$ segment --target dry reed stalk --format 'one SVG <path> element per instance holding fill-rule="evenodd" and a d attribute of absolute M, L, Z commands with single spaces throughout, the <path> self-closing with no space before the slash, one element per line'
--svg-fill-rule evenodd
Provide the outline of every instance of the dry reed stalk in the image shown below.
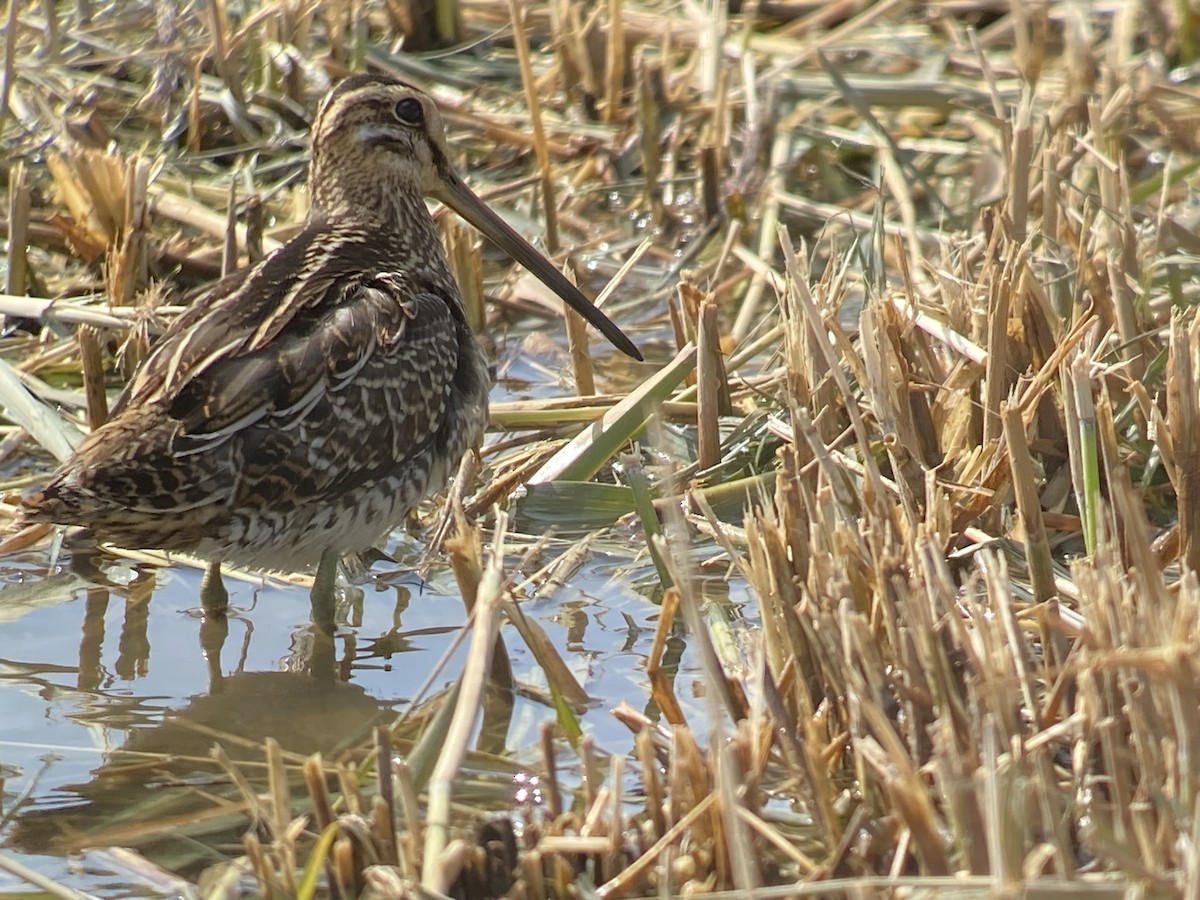
<path fill-rule="evenodd" d="M 594 107 L 595 100 L 599 94 L 596 77 L 590 55 L 587 51 L 586 40 L 590 29 L 586 28 L 581 18 L 582 12 L 579 6 L 566 0 L 555 0 L 546 7 L 549 13 L 552 44 L 557 54 L 565 88 L 568 92 L 581 92 L 584 105 Z M 527 27 L 532 16 L 527 14 L 526 23 Z"/>
<path fill-rule="evenodd" d="M 245 248 L 248 264 L 253 265 L 261 261 L 264 255 L 263 243 L 264 239 L 264 213 L 261 195 L 256 192 L 250 194 L 246 201 L 245 210 Z"/>
<path fill-rule="evenodd" d="M 4 133 L 10 110 L 11 95 L 14 79 L 17 60 L 17 44 L 21 29 L 18 18 L 19 5 L 15 2 L 9 2 L 6 12 L 4 34 L 5 34 L 3 67 L 0 71 L 0 136 Z"/>
<path fill-rule="evenodd" d="M 532 126 L 535 151 L 538 161 L 545 222 L 547 251 L 553 255 L 559 250 L 558 206 L 556 190 L 541 112 L 541 105 L 531 66 L 529 46 L 523 23 L 523 12 L 517 0 L 510 0 L 510 11 L 521 76 Z M 564 305 L 563 310 L 567 325 L 568 341 L 577 394 L 582 396 L 596 393 L 585 323 L 579 314 Z"/>
<path fill-rule="evenodd" d="M 695 365 L 696 350 L 689 344 L 682 349 L 672 361 L 605 413 L 603 417 L 563 447 L 540 469 L 528 480 L 529 484 L 540 484 L 560 479 L 575 480 L 586 480 L 649 421 L 653 407 L 682 381 Z M 593 452 L 599 446 L 604 452 Z"/>
<path fill-rule="evenodd" d="M 1047 538 L 1040 500 L 1034 480 L 1035 474 L 1021 416 L 1018 410 L 1006 403 L 1001 408 L 1004 434 L 1017 508 L 1020 515 L 1035 600 L 1039 602 L 1050 600 L 1057 595 L 1054 582 L 1051 553 Z"/>
<path fill-rule="evenodd" d="M 697 365 L 698 447 L 697 464 L 701 470 L 709 469 L 717 465 L 721 456 L 719 417 L 731 413 L 731 403 L 728 391 L 728 381 L 723 365 L 717 319 L 717 308 L 709 295 L 701 301 L 697 326 Z"/>
<path fill-rule="evenodd" d="M 651 695 L 666 721 L 672 725 L 686 725 L 686 717 L 676 697 L 672 680 L 662 668 L 662 660 L 666 645 L 667 638 L 674 624 L 679 607 L 679 592 L 673 588 L 668 588 L 664 593 L 661 607 L 653 641 L 647 658 L 646 673 L 651 683 Z M 659 832 L 663 830 L 660 825 Z"/>
<path fill-rule="evenodd" d="M 564 310 L 568 341 L 568 346 L 575 386 L 575 394 L 580 397 L 586 397 L 596 393 L 595 379 L 589 346 L 588 325 L 577 312 L 564 306 Z"/>
<path fill-rule="evenodd" d="M 64 900 L 85 900 L 89 895 L 70 888 L 36 870 L 5 854 L 0 856 L 0 868 L 27 884 L 37 888 L 42 891 L 48 896 Z"/>
<path fill-rule="evenodd" d="M 521 120 L 515 118 L 511 125 L 477 114 L 458 113 L 453 108 L 445 108 L 443 119 L 448 127 L 468 129 L 505 146 L 537 149 L 539 142 L 532 132 L 524 128 Z M 482 199 L 489 200 L 532 185 L 540 186 L 542 176 L 540 172 L 516 177 L 511 185 L 502 186 L 490 191 L 478 192 Z M 572 156 L 572 146 L 565 140 L 544 133 L 542 144 L 551 159 L 562 159 Z M 562 215 L 564 211 L 558 210 L 557 214 Z M 548 124 L 543 119 L 543 128 Z"/>
<path fill-rule="evenodd" d="M 444 545 L 466 609 L 469 614 L 473 612 L 484 575 L 478 532 L 470 525 L 460 505 L 453 505 L 452 516 L 455 530 L 453 535 L 445 539 Z"/>
<path fill-rule="evenodd" d="M 649 848 L 636 860 L 622 872 L 597 888 L 597 896 L 604 898 L 626 896 L 644 875 L 651 865 L 657 864 L 661 855 L 685 835 L 704 815 L 712 813 L 710 807 L 715 801 L 715 795 L 710 794 L 684 814 Z"/>
<path fill-rule="evenodd" d="M 1192 572 L 1200 572 L 1200 441 L 1196 438 L 1200 423 L 1200 318 L 1194 317 L 1189 324 L 1182 312 L 1172 316 L 1167 367 L 1167 419 L 1172 427 L 1162 430 L 1159 441 L 1170 442 L 1170 455 L 1174 462 L 1175 482 L 1182 559 Z"/>
<path fill-rule="evenodd" d="M 100 332 L 94 327 L 85 325 L 77 329 L 76 336 L 79 352 L 86 404 L 87 421 L 89 429 L 94 430 L 104 424 L 108 417 L 108 408 L 103 360 L 103 351 L 100 339 Z"/>
<path fill-rule="evenodd" d="M 655 222 L 661 222 L 663 218 L 663 208 L 660 200 L 662 189 L 660 178 L 662 170 L 661 148 L 663 143 L 661 107 L 664 103 L 661 64 L 648 62 L 648 52 L 643 51 L 636 55 L 634 65 L 639 146 L 644 177 L 644 201 L 650 205 Z"/>
<path fill-rule="evenodd" d="M 1002 423 L 1000 417 L 1000 405 L 1011 389 L 1008 361 L 1009 342 L 1008 325 L 1015 286 L 1014 271 L 1018 258 L 1010 253 L 1003 254 L 1008 258 L 1003 266 L 992 266 L 987 311 L 987 357 L 984 381 L 982 438 L 985 444 L 999 440 L 1002 432 Z M 1009 244 L 1008 251 L 1016 250 L 1015 245 Z"/>
<path fill-rule="evenodd" d="M 223 278 L 238 268 L 238 259 L 239 251 L 236 226 L 238 221 L 237 206 L 236 180 L 231 180 L 228 187 L 228 198 L 226 208 L 226 225 L 223 238 L 221 257 L 221 272 Z"/>
<path fill-rule="evenodd" d="M 208 0 L 209 27 L 213 36 L 215 64 L 224 83 L 239 106 L 245 104 L 246 95 L 239 67 L 233 56 L 231 43 L 230 26 L 224 0 Z"/>
<path fill-rule="evenodd" d="M 5 293 L 12 295 L 22 295 L 27 292 L 29 280 L 27 251 L 29 227 L 30 195 L 24 163 L 18 160 L 9 172 L 8 195 L 8 212 L 7 269 L 5 277 Z M 3 115 L 0 109 L 0 129 L 2 129 Z"/>
<path fill-rule="evenodd" d="M 1033 89 L 1025 89 L 1016 113 L 1016 122 L 1012 129 L 1011 140 L 1005 148 L 1009 175 L 1008 184 L 1007 206 L 1009 218 L 1012 224 L 1012 240 L 1017 246 L 1024 245 L 1028 235 L 1031 164 L 1033 160 L 1033 146 L 1032 113 Z"/>
<path fill-rule="evenodd" d="M 712 143 L 701 148 L 700 155 L 701 188 L 702 206 L 705 221 L 714 222 L 719 219 L 721 212 L 719 180 L 719 161 L 716 147 Z"/>
<path fill-rule="evenodd" d="M 419 877 L 420 868 L 417 857 L 417 848 L 423 846 L 422 825 L 419 803 L 411 769 L 405 761 L 398 760 L 395 767 L 395 774 L 403 812 L 403 831 L 396 837 L 396 851 L 399 858 L 398 865 L 404 878 L 410 881 L 416 881 Z"/>
<path fill-rule="evenodd" d="M 810 358 L 823 363 L 840 397 L 842 408 L 848 417 L 861 451 L 868 475 L 864 500 L 867 507 L 881 501 L 884 495 L 879 470 L 870 449 L 870 438 L 854 401 L 853 393 L 827 336 L 829 331 L 841 331 L 825 321 L 817 310 L 814 299 L 800 272 L 800 268 L 790 241 L 782 229 L 780 234 L 790 281 L 789 299 L 797 311 L 791 314 L 798 322 L 801 314 L 807 326 L 803 333 L 812 341 L 813 352 Z"/>
<path fill-rule="evenodd" d="M 284 889 L 290 896 L 296 893 L 295 875 L 296 861 L 294 844 L 285 838 L 291 827 L 293 818 L 291 808 L 289 782 L 278 742 L 272 738 L 266 738 L 265 747 L 270 797 L 269 811 L 271 817 L 268 823 L 276 841 L 274 851 L 282 856 L 278 869 Z"/>
<path fill-rule="evenodd" d="M 772 143 L 768 163 L 768 175 L 762 189 L 765 199 L 762 208 L 757 259 L 761 265 L 755 268 L 750 286 L 742 300 L 732 331 L 732 337 L 735 343 L 743 342 L 758 323 L 758 312 L 767 283 L 769 270 L 764 263 L 774 252 L 781 205 L 782 181 L 780 174 L 790 150 L 786 129 L 777 129 L 776 138 Z"/>
<path fill-rule="evenodd" d="M 375 739 L 376 796 L 372 816 L 375 825 L 377 842 L 380 852 L 381 864 L 395 867 L 399 865 L 399 853 L 395 825 L 397 821 L 397 810 L 395 800 L 393 750 L 389 731 L 385 727 L 376 728 Z"/>
<path fill-rule="evenodd" d="M 715 848 L 727 854 L 730 873 L 728 880 L 740 891 L 751 892 L 762 885 L 762 872 L 748 827 L 739 813 L 745 811 L 741 795 L 744 774 L 737 759 L 733 744 L 725 744 L 716 748 L 714 753 L 716 757 L 715 780 L 720 799 L 720 806 L 725 839 L 717 844 Z"/>
<path fill-rule="evenodd" d="M 155 186 L 148 188 L 147 194 L 150 212 L 195 229 L 214 238 L 224 239 L 228 218 L 191 199 Z M 263 242 L 265 252 L 270 252 L 282 246 L 280 240 L 270 237 L 264 237 Z M 235 224 L 236 237 L 240 244 L 246 246 L 245 224 Z"/>
<path fill-rule="evenodd" d="M 546 675 L 548 680 L 567 703 L 573 706 L 584 706 L 591 698 L 575 677 L 544 630 L 534 621 L 525 616 L 518 605 L 506 598 L 500 601 L 510 623 L 514 626 Z"/>
<path fill-rule="evenodd" d="M 461 763 L 482 702 L 482 693 L 492 668 L 492 656 L 498 637 L 500 602 L 503 598 L 504 585 L 498 562 L 503 556 L 504 529 L 498 527 L 492 549 L 493 561 L 480 580 L 474 607 L 474 625 L 467 663 L 459 683 L 459 705 L 446 736 L 430 781 L 423 856 L 422 885 L 427 889 L 444 893 L 453 881 L 453 858 L 442 856 L 449 843 L 449 815 L 453 781 Z"/>
<path fill-rule="evenodd" d="M 626 56 L 626 47 L 624 29 L 622 18 L 622 0 L 607 0 L 607 27 L 605 31 L 605 89 L 603 113 L 604 121 L 611 124 L 620 121 L 624 91 Z"/>
<path fill-rule="evenodd" d="M 8 417 L 32 435 L 42 447 L 49 451 L 57 459 L 64 460 L 72 453 L 72 448 L 81 438 L 80 432 L 70 423 L 64 420 L 36 397 L 22 379 L 20 372 L 0 359 L 0 396 Z"/>
<path fill-rule="evenodd" d="M 510 0 L 509 8 L 523 87 L 532 129 L 534 148 L 538 163 L 545 221 L 547 250 L 553 255 L 560 247 L 558 232 L 556 194 L 539 98 L 531 65 L 528 39 L 524 29 L 524 14 L 518 0 Z"/>
<path fill-rule="evenodd" d="M 912 375 L 907 369 L 907 360 L 899 349 L 902 345 L 897 326 L 898 317 L 890 304 L 867 304 L 861 316 L 861 331 L 864 336 L 862 353 L 867 374 L 867 385 L 874 399 L 875 412 L 885 436 L 884 441 L 894 472 L 901 476 L 898 480 L 903 501 L 912 509 L 916 508 L 917 496 L 924 491 L 923 478 L 920 464 L 923 460 L 922 441 L 917 434 L 914 419 L 915 402 L 910 402 Z"/>
<path fill-rule="evenodd" d="M 716 638 L 711 621 L 705 618 L 699 599 L 687 574 L 686 556 L 684 551 L 687 528 L 675 515 L 669 515 L 664 533 L 650 538 L 671 577 L 675 589 L 679 590 L 679 608 L 696 642 L 696 649 L 710 689 L 726 713 L 735 721 L 744 717 L 747 703 L 741 684 L 723 667 L 716 645 Z"/>
<path fill-rule="evenodd" d="M 479 244 L 469 232 L 466 225 L 453 217 L 445 216 L 438 223 L 446 247 L 451 270 L 460 288 L 468 321 L 476 334 L 486 334 L 486 313 L 484 301 L 482 262 Z"/>
<path fill-rule="evenodd" d="M 594 532 L 571 546 L 561 555 L 555 558 L 527 577 L 524 582 L 514 586 L 514 593 L 520 596 L 527 587 L 534 588 L 529 596 L 533 599 L 550 597 L 559 590 L 569 585 L 570 578 L 584 566 L 591 552 L 591 537 L 597 533 Z"/>

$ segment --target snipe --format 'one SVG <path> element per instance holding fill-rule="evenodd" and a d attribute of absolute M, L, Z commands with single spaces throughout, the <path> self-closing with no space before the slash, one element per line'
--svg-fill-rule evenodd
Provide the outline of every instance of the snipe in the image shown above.
<path fill-rule="evenodd" d="M 22 521 L 84 526 L 96 540 L 128 548 L 185 551 L 209 560 L 263 569 L 297 571 L 318 562 L 319 590 L 331 587 L 339 555 L 367 549 L 425 497 L 445 484 L 465 451 L 477 443 L 486 422 L 489 379 L 484 355 L 467 325 L 461 298 L 423 197 L 432 195 L 452 208 L 553 289 L 626 354 L 641 358 L 632 342 L 545 259 L 473 194 L 452 168 L 441 119 L 433 100 L 408 84 L 380 76 L 355 75 L 344 80 L 323 99 L 313 130 L 310 184 L 312 211 L 306 228 L 265 260 L 225 277 L 197 299 L 160 339 L 116 403 L 111 420 L 90 435 L 43 489 L 23 499 Z"/>

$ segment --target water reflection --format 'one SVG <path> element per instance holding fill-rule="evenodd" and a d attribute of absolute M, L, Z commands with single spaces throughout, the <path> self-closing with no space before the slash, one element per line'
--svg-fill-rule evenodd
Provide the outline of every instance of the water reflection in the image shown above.
<path fill-rule="evenodd" d="M 102 764 L 84 779 L 46 789 L 30 808 L 0 810 L 9 819 L 4 845 L 32 855 L 70 854 L 89 847 L 130 846 L 168 870 L 191 876 L 228 853 L 239 853 L 251 806 L 226 769 L 213 760 L 215 746 L 249 780 L 252 790 L 265 790 L 263 743 L 268 737 L 278 742 L 290 764 L 319 751 L 329 761 L 366 744 L 375 727 L 395 720 L 398 698 L 374 696 L 350 677 L 389 669 L 397 652 L 424 649 L 423 643 L 457 630 L 449 624 L 406 631 L 402 621 L 411 591 L 404 585 L 393 585 L 370 599 L 374 616 L 386 611 L 389 594 L 397 599 L 377 636 L 361 639 L 348 620 L 363 625 L 363 591 L 352 588 L 339 611 L 342 628 L 323 628 L 305 623 L 261 630 L 259 642 L 278 647 L 265 655 L 255 646 L 255 622 L 268 613 L 280 613 L 277 601 L 286 596 L 287 615 L 306 618 L 301 589 L 240 585 L 229 616 L 200 615 L 194 577 L 181 592 L 179 571 L 144 569 L 124 588 L 110 583 L 78 590 L 75 583 L 56 598 L 41 597 L 7 625 L 0 646 L 0 686 L 30 687 L 59 725 L 64 719 L 86 727 L 106 750 Z M 75 619 L 78 643 L 50 640 L 36 621 Z M 190 673 L 191 695 L 180 701 L 162 697 L 165 680 L 177 668 Z M 6 740 L 39 736 L 30 726 L 33 716 L 21 716 L 27 731 L 5 733 Z M 274 609 L 257 608 L 260 593 L 271 593 Z M 43 652 L 52 645 L 57 657 L 52 663 Z M 23 644 L 21 628 L 38 640 Z M 33 774 L 30 758 L 20 774 Z M 5 598 L 21 595 L 19 583 Z M 6 762 L 19 755 L 5 749 Z M 68 658 L 77 647 L 77 666 Z"/>
<path fill-rule="evenodd" d="M 239 850 L 250 812 L 243 796 L 211 754 L 216 745 L 259 790 L 264 789 L 263 743 L 269 736 L 298 759 L 318 751 L 329 758 L 369 738 L 372 728 L 395 717 L 389 706 L 369 696 L 363 688 L 334 678 L 332 664 L 318 676 L 312 672 L 238 672 L 221 680 L 219 693 L 203 694 L 166 715 L 158 725 L 134 728 L 123 746 L 111 754 L 86 783 L 63 786 L 69 804 L 31 810 L 21 815 L 9 836 L 11 846 L 31 854 L 62 854 L 100 846 L 131 846 L 159 865 L 186 876 Z M 333 664 L 334 654 L 313 654 L 312 661 Z M 333 647 L 332 640 L 317 641 L 314 646 Z"/>
<path fill-rule="evenodd" d="M 176 565 L 109 573 L 111 582 L 46 569 L 44 558 L 0 562 L 0 773 L 7 781 L 0 817 L 0 842 L 21 851 L 21 859 L 59 880 L 91 891 L 98 876 L 61 858 L 81 847 L 117 844 L 135 848 L 168 869 L 190 875 L 215 859 L 241 854 L 241 837 L 254 818 L 228 776 L 208 755 L 218 742 L 261 791 L 262 739 L 270 734 L 297 758 L 318 749 L 329 759 L 362 743 L 376 723 L 393 721 L 423 691 L 410 732 L 397 736 L 396 747 L 414 767 L 420 760 L 406 740 L 455 699 L 451 686 L 465 661 L 465 645 L 453 649 L 465 612 L 447 569 L 435 566 L 422 582 L 402 567 L 375 566 L 373 579 L 344 597 L 333 634 L 311 627 L 308 589 L 276 581 L 248 583 L 226 579 L 232 609 L 227 619 L 201 618 L 200 572 Z M 648 600 L 662 592 L 630 586 L 656 583 L 650 560 L 638 558 L 629 541 L 591 540 L 588 555 L 566 582 L 521 599 L 522 610 L 539 623 L 595 703 L 580 711 L 582 724 L 597 746 L 618 754 L 631 745 L 630 732 L 609 711 L 621 701 L 635 703 L 656 721 L 684 719 L 702 736 L 707 707 L 703 672 L 692 657 L 681 621 Z M 555 719 L 554 705 L 538 662 L 512 627 L 503 629 L 517 689 L 486 694 L 471 767 L 456 784 L 456 797 L 494 811 L 509 809 L 515 801 L 512 774 L 541 766 L 540 726 Z M 720 577 L 696 585 L 700 601 L 736 621 L 744 594 Z M 562 743 L 559 775 L 569 783 L 579 758 Z M 660 627 L 664 644 L 652 672 L 646 665 Z M 565 552 L 574 545 L 566 536 L 546 549 L 546 555 Z M 660 697 L 678 697 L 684 710 L 660 710 Z M 13 810 L 16 794 L 29 790 L 26 806 Z M 57 755 L 48 766 L 40 761 L 50 749 Z M 404 546 L 388 548 L 407 562 Z M 297 792 L 294 811 L 305 808 Z"/>

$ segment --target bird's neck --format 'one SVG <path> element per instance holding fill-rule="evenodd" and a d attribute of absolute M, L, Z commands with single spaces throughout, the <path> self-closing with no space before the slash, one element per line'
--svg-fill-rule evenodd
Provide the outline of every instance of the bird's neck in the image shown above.
<path fill-rule="evenodd" d="M 449 268 L 441 237 L 423 198 L 415 191 L 389 185 L 382 180 L 322 178 L 318 171 L 313 181 L 310 222 L 321 222 L 329 231 L 354 234 L 363 260 L 380 269 L 401 270 L 436 292 L 452 306 L 458 319 L 465 320 L 459 288 Z"/>
<path fill-rule="evenodd" d="M 435 225 L 422 196 L 408 185 L 394 185 L 384 178 L 344 177 L 337 172 L 323 170 L 331 167 L 313 170 L 310 176 L 311 203 L 312 215 L 326 220 L 360 224 L 378 233 L 382 239 L 404 234 L 407 243 L 426 241 L 440 242 Z"/>

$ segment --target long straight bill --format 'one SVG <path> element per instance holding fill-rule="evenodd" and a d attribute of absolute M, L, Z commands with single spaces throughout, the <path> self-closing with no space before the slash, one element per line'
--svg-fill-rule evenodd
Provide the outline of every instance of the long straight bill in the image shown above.
<path fill-rule="evenodd" d="M 577 311 L 618 349 L 638 361 L 644 358 L 631 340 L 599 309 L 595 306 L 551 263 L 470 190 L 456 173 L 443 173 L 444 190 L 435 195 L 527 269 Z"/>

